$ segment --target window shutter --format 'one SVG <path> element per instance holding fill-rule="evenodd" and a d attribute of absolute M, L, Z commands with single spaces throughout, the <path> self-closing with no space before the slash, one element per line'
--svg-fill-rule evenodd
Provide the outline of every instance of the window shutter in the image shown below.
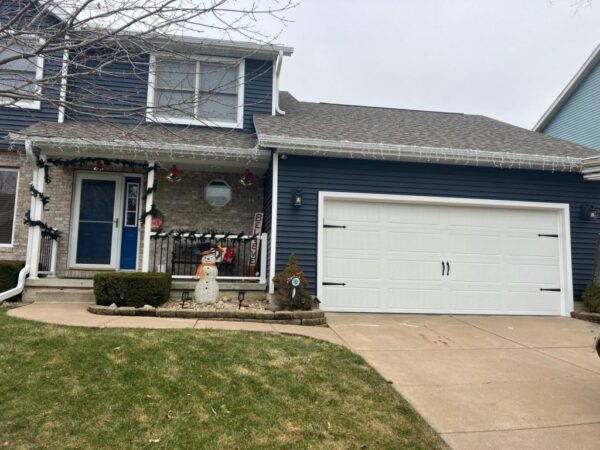
<path fill-rule="evenodd" d="M 12 242 L 15 202 L 15 194 L 0 193 L 0 244 L 11 244 Z"/>

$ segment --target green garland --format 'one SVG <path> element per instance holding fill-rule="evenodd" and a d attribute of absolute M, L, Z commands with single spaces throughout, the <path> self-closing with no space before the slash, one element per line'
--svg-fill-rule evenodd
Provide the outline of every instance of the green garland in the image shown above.
<path fill-rule="evenodd" d="M 164 239 L 171 237 L 176 241 L 181 241 L 183 238 L 187 241 L 194 241 L 198 240 L 201 241 L 214 238 L 218 235 L 224 235 L 224 237 L 218 239 L 221 240 L 232 239 L 241 240 L 245 233 L 243 232 L 236 234 L 231 232 L 219 231 L 212 229 L 202 233 L 200 233 L 196 230 L 173 229 L 167 232 L 161 232 L 158 234 L 152 236 L 153 239 Z M 200 236 L 195 235 L 200 234 Z"/>
<path fill-rule="evenodd" d="M 157 164 L 149 165 L 148 162 L 140 162 L 123 159 L 118 159 L 98 157 L 79 157 L 71 159 L 55 158 L 48 158 L 47 161 L 55 166 L 72 167 L 80 167 L 86 165 L 94 164 L 98 162 L 102 163 L 105 166 L 116 165 L 129 168 L 129 169 L 142 168 L 148 173 L 161 167 Z"/>
<path fill-rule="evenodd" d="M 30 184 L 29 190 L 32 196 L 40 199 L 44 207 L 49 203 L 50 197 L 45 195 L 41 192 L 36 189 L 33 184 Z"/>
<path fill-rule="evenodd" d="M 143 200 L 146 200 L 149 195 L 152 194 L 157 191 L 157 184 L 155 181 L 154 184 L 146 189 L 143 194 L 142 197 Z"/>
<path fill-rule="evenodd" d="M 51 179 L 49 175 L 49 165 L 38 156 L 36 156 L 36 166 L 41 169 L 43 168 L 44 169 L 44 173 L 45 183 L 47 184 L 51 183 Z"/>
<path fill-rule="evenodd" d="M 144 211 L 141 215 L 139 220 L 143 223 L 145 222 L 146 217 L 150 216 L 153 217 L 159 217 L 164 215 L 156 208 L 154 204 L 152 204 L 150 208 L 150 210 Z"/>
<path fill-rule="evenodd" d="M 24 224 L 28 225 L 30 227 L 40 227 L 42 231 L 42 235 L 48 237 L 53 240 L 56 240 L 60 238 L 60 232 L 57 230 L 49 226 L 45 223 L 41 221 L 37 220 L 31 220 L 30 209 L 25 214 Z"/>

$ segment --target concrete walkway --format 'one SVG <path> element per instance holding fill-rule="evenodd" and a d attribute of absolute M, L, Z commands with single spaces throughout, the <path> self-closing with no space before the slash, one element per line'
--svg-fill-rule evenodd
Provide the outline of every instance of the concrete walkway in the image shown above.
<path fill-rule="evenodd" d="M 336 344 L 343 345 L 341 340 L 331 328 L 319 327 L 262 323 L 190 319 L 123 316 L 111 316 L 91 314 L 87 310 L 89 303 L 71 303 L 37 302 L 29 305 L 9 310 L 8 315 L 24 319 L 54 324 L 74 326 L 105 328 L 142 328 L 165 329 L 183 329 L 187 328 L 232 330 L 270 332 L 304 336 L 328 341 Z"/>
<path fill-rule="evenodd" d="M 579 320 L 554 317 L 381 315 L 373 314 L 327 314 L 330 328 L 187 319 L 99 316 L 86 312 L 87 304 L 75 303 L 37 303 L 9 311 L 9 315 L 26 319 L 65 325 L 112 328 L 116 327 L 221 329 L 274 332 L 306 336 L 344 345 L 362 356 L 394 386 L 454 449 L 600 449 L 600 359 L 592 350 L 593 337 L 600 332 L 600 326 Z"/>

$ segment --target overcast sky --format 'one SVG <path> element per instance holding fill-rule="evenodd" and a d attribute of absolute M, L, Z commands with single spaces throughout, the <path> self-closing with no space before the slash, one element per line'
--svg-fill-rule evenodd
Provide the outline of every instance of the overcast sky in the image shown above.
<path fill-rule="evenodd" d="M 591 0 L 591 5 L 577 9 L 573 0 L 300 0 L 300 6 L 286 14 L 293 21 L 277 41 L 295 48 L 294 54 L 283 62 L 281 86 L 301 100 L 481 114 L 528 128 L 532 127 L 600 41 L 600 0 Z"/>

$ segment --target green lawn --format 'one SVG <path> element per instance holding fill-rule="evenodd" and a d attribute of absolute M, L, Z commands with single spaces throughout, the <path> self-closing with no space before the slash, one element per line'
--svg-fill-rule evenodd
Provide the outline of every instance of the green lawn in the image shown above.
<path fill-rule="evenodd" d="M 255 333 L 191 330 L 146 330 L 86 329 L 41 324 L 10 318 L 0 308 L 0 448 L 163 448 L 167 449 L 234 448 L 359 448 L 377 449 L 398 448 L 446 448 L 439 437 L 384 380 L 358 356 L 338 346 L 305 338 Z"/>

